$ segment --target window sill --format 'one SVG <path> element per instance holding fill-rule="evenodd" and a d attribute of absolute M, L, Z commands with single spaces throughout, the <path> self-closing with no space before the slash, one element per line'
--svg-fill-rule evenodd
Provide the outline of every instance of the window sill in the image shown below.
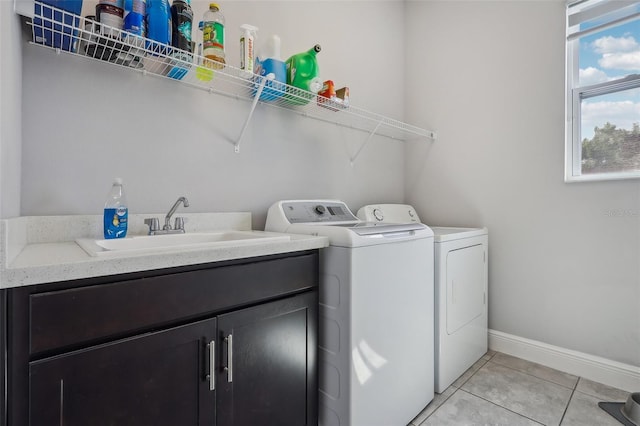
<path fill-rule="evenodd" d="M 623 180 L 640 179 L 640 171 L 633 172 L 604 173 L 585 174 L 577 176 L 569 175 L 565 175 L 565 183 L 588 182 L 608 181 L 615 180 Z"/>

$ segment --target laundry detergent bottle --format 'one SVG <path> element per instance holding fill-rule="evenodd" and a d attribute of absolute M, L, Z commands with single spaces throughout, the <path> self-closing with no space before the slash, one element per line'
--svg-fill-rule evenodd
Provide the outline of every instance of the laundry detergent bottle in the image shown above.
<path fill-rule="evenodd" d="M 281 97 L 285 93 L 287 80 L 286 71 L 286 64 L 281 58 L 281 40 L 279 36 L 275 35 L 271 35 L 260 49 L 258 52 L 255 63 L 255 73 L 265 79 L 269 74 L 273 74 L 273 79 L 266 81 L 264 89 L 260 97 L 260 101 L 273 101 Z M 256 85 L 261 81 L 258 77 Z"/>
<path fill-rule="evenodd" d="M 321 90 L 322 86 L 322 82 L 319 76 L 319 69 L 316 56 L 321 50 L 321 46 L 317 43 L 314 47 L 305 52 L 299 53 L 292 56 L 286 61 L 287 81 L 288 85 L 303 90 L 299 91 L 294 89 L 288 88 L 287 100 L 292 104 L 303 105 L 308 103 L 311 99 L 315 98 L 315 95 L 310 95 L 308 92 L 315 94 Z"/>

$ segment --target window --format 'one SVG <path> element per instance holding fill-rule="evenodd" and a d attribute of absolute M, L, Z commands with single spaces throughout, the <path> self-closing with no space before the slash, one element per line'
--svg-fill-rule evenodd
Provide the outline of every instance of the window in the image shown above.
<path fill-rule="evenodd" d="M 567 7 L 567 119 L 565 181 L 571 181 L 640 178 L 640 1 L 612 0 L 583 0 L 570 2 Z"/>

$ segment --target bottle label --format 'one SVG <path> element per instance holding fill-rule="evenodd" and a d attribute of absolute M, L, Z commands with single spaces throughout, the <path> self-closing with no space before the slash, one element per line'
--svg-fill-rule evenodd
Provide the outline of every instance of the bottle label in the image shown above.
<path fill-rule="evenodd" d="M 177 29 L 181 36 L 189 43 L 191 43 L 191 21 L 186 20 L 178 25 Z M 188 49 L 184 49 L 186 50 L 190 50 L 190 48 Z"/>
<path fill-rule="evenodd" d="M 171 18 L 168 0 L 148 0 L 147 5 L 146 16 L 147 36 L 148 38 L 163 44 L 171 44 Z M 151 43 L 146 47 L 154 53 L 166 53 L 164 46 L 152 43 Z"/>
<path fill-rule="evenodd" d="M 209 21 L 203 23 L 203 49 L 217 49 L 224 50 L 224 27 L 221 23 Z"/>
<path fill-rule="evenodd" d="M 120 207 L 116 208 L 104 208 L 104 239 L 124 238 L 127 232 L 128 210 L 126 207 Z"/>
<path fill-rule="evenodd" d="M 240 62 L 240 69 L 244 70 L 253 74 L 254 70 L 254 41 L 251 37 L 247 37 L 243 36 L 240 40 L 241 55 Z"/>
<path fill-rule="evenodd" d="M 192 52 L 191 38 L 193 13 L 191 8 L 181 3 L 176 4 L 175 1 L 171 8 L 172 22 L 172 45 L 180 49 Z"/>

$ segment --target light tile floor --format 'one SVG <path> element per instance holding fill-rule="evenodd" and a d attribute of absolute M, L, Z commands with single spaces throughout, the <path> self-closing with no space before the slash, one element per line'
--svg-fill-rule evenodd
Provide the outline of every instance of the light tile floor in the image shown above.
<path fill-rule="evenodd" d="M 490 351 L 441 394 L 436 394 L 434 399 L 408 426 L 498 426 L 538 425 L 551 426 L 620 426 L 619 422 L 598 406 L 598 402 L 605 401 L 624 402 L 628 396 L 627 392 L 498 352 Z"/>

